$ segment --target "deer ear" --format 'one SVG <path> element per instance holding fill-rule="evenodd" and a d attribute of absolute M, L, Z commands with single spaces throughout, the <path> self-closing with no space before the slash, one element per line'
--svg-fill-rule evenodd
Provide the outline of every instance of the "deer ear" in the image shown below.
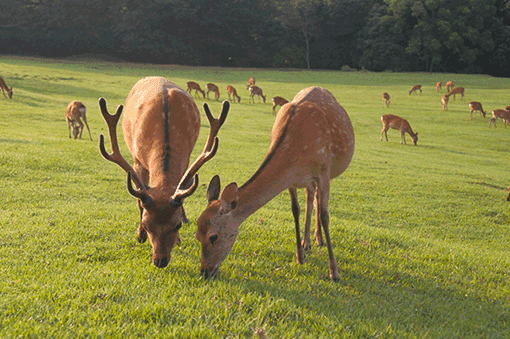
<path fill-rule="evenodd" d="M 234 182 L 226 186 L 224 190 L 221 195 L 221 209 L 226 213 L 230 212 L 236 208 L 239 200 L 238 189 L 237 184 Z"/>
<path fill-rule="evenodd" d="M 207 195 L 208 201 L 209 203 L 215 200 L 218 200 L 220 191 L 220 179 L 218 175 L 215 175 L 211 180 L 208 187 L 207 191 Z"/>

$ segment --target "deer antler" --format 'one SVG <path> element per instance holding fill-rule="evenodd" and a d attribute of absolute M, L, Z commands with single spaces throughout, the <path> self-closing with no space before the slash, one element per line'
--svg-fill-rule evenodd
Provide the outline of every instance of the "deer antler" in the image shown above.
<path fill-rule="evenodd" d="M 176 191 L 171 199 L 174 204 L 181 204 L 184 199 L 194 193 L 194 192 L 198 186 L 198 174 L 196 174 L 203 164 L 204 164 L 214 156 L 218 148 L 219 140 L 217 136 L 219 130 L 225 121 L 229 110 L 230 104 L 226 99 L 222 104 L 222 108 L 219 118 L 215 119 L 212 114 L 207 103 L 203 103 L 204 110 L 210 125 L 210 130 L 208 138 L 202 152 L 187 170 L 181 179 Z M 193 182 L 189 186 L 189 182 L 193 177 Z"/>
<path fill-rule="evenodd" d="M 102 156 L 107 160 L 115 163 L 118 165 L 128 173 L 128 182 L 127 187 L 130 194 L 138 198 L 145 203 L 150 196 L 147 193 L 148 186 L 141 179 L 130 164 L 125 159 L 120 152 L 116 130 L 117 125 L 123 109 L 123 105 L 119 105 L 114 115 L 110 114 L 106 106 L 106 100 L 100 97 L 99 102 L 100 109 L 104 119 L 107 124 L 112 148 L 112 154 L 107 153 L 104 143 L 104 135 L 101 133 L 99 140 L 99 146 Z M 138 190 L 134 189 L 131 184 L 131 176 L 133 180 L 138 188 Z"/>

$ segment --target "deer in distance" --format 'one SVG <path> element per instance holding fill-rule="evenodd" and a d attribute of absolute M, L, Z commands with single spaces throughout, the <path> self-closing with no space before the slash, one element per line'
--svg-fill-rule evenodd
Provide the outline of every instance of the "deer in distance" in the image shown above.
<path fill-rule="evenodd" d="M 408 133 L 411 137 L 415 146 L 417 145 L 418 137 L 418 133 L 414 133 L 408 121 L 402 118 L 391 114 L 387 114 L 383 116 L 382 115 L 381 119 L 383 126 L 381 133 L 380 141 L 384 140 L 383 139 L 383 133 L 385 134 L 386 140 L 388 143 L 387 132 L 389 128 L 400 130 L 401 135 L 401 144 L 406 144 L 405 133 Z"/>
<path fill-rule="evenodd" d="M 200 85 L 198 83 L 191 81 L 189 82 L 187 82 L 187 90 L 186 90 L 190 95 L 192 90 L 195 90 L 195 97 L 199 96 L 198 95 L 198 92 L 202 93 L 204 99 L 206 98 L 205 95 L 205 91 L 201 89 Z"/>
<path fill-rule="evenodd" d="M 206 85 L 207 91 L 207 97 L 209 100 L 209 92 L 213 92 L 215 95 L 216 100 L 218 101 L 220 95 L 218 87 L 214 84 L 213 83 L 209 83 Z"/>
<path fill-rule="evenodd" d="M 481 117 L 485 118 L 486 116 L 486 112 L 483 110 L 482 105 L 480 102 L 473 101 L 469 103 L 470 111 L 470 119 L 474 118 L 473 117 L 473 112 L 475 111 L 479 111 Z"/>
<path fill-rule="evenodd" d="M 390 96 L 387 92 L 383 93 L 382 98 L 382 100 L 384 101 L 383 105 L 385 103 L 387 108 L 389 108 L 390 102 Z"/>
<path fill-rule="evenodd" d="M 7 99 L 5 92 L 7 92 L 8 98 L 11 99 L 12 99 L 13 94 L 13 90 L 12 86 L 11 88 L 8 87 L 5 81 L 1 76 L 0 79 L 0 89 L 1 89 L 4 96 Z"/>
<path fill-rule="evenodd" d="M 318 245 L 324 245 L 321 228 L 324 232 L 328 253 L 330 278 L 335 281 L 340 279 L 337 263 L 333 251 L 330 237 L 328 204 L 330 192 L 330 180 L 338 176 L 346 170 L 352 158 L 354 150 L 354 131 L 348 115 L 329 91 L 320 87 L 310 87 L 300 91 L 292 101 L 281 108 L 273 126 L 271 134 L 271 143 L 266 157 L 256 172 L 240 187 L 234 182 L 228 184 L 220 194 L 220 179 L 218 175 L 213 177 L 207 189 L 208 205 L 197 221 L 197 229 L 196 236 L 202 246 L 201 273 L 205 278 L 217 275 L 221 265 L 230 252 L 236 240 L 241 223 L 284 190 L 288 189 L 291 198 L 292 212 L 295 221 L 296 251 L 296 260 L 300 265 L 305 259 L 304 250 L 310 248 L 310 223 L 314 200 L 317 207 L 317 220 L 315 232 L 315 238 Z M 305 231 L 302 244 L 299 221 L 300 209 L 297 197 L 297 188 L 306 188 L 306 206 Z"/>
<path fill-rule="evenodd" d="M 282 107 L 284 105 L 289 101 L 283 98 L 284 97 L 277 96 L 272 98 L 273 107 L 272 111 L 274 115 L 275 113 L 275 108 L 278 106 Z"/>
<path fill-rule="evenodd" d="M 507 125 L 509 120 L 510 120 L 510 111 L 502 109 L 496 109 L 492 111 L 492 117 L 489 123 L 489 126 L 488 126 L 490 129 L 491 123 L 494 123 L 494 127 L 496 128 L 496 120 L 499 118 L 503 120 L 504 121 L 505 129 Z"/>
<path fill-rule="evenodd" d="M 254 86 L 256 81 L 254 77 L 253 77 L 249 79 L 247 85 L 246 89 L 248 90 L 251 86 Z"/>
<path fill-rule="evenodd" d="M 238 95 L 236 90 L 233 86 L 229 85 L 228 85 L 226 89 L 227 89 L 227 92 L 229 100 L 231 99 L 231 95 L 234 102 L 234 104 L 237 98 L 237 102 L 240 103 L 241 97 Z"/>
<path fill-rule="evenodd" d="M 260 103 L 260 98 L 262 97 L 264 104 L 266 101 L 266 96 L 263 95 L 262 89 L 254 85 L 253 86 L 249 88 L 250 92 L 250 97 L 252 102 L 255 103 L 254 98 L 255 95 L 257 95 Z"/>
<path fill-rule="evenodd" d="M 446 91 L 449 92 L 450 92 L 450 91 L 454 86 L 455 85 L 454 81 L 448 81 L 446 84 Z"/>
<path fill-rule="evenodd" d="M 152 263 L 159 268 L 166 267 L 170 261 L 172 248 L 180 242 L 179 233 L 182 223 L 187 221 L 183 205 L 184 200 L 195 192 L 198 185 L 198 170 L 215 155 L 218 147 L 217 135 L 228 114 L 229 102 L 225 100 L 218 120 L 213 117 L 207 104 L 204 102 L 204 110 L 210 125 L 209 135 L 202 152 L 188 168 L 190 156 L 199 134 L 200 126 L 200 114 L 193 98 L 181 88 L 172 82 L 162 77 L 148 77 L 138 81 L 131 90 L 126 100 L 125 106 L 119 105 L 115 114 L 109 115 L 104 97 L 99 99 L 100 110 L 108 126 L 112 150 L 111 155 L 105 150 L 104 135 L 100 135 L 99 149 L 104 158 L 119 165 L 127 174 L 127 191 L 137 199 L 140 215 L 140 223 L 138 229 L 138 241 L 143 244 L 149 237 L 152 247 Z M 124 139 L 133 158 L 134 168 L 127 162 L 120 152 L 117 137 L 117 124 L 124 109 L 122 126 Z"/>
<path fill-rule="evenodd" d="M 413 92 L 414 92 L 416 95 L 418 90 L 419 90 L 421 95 L 422 91 L 422 88 L 421 90 L 422 86 L 420 85 L 416 85 L 414 86 L 413 86 L 409 93 L 410 96 Z"/>
<path fill-rule="evenodd" d="M 443 110 L 448 110 L 447 105 L 449 101 L 449 94 L 444 94 L 441 99 L 443 108 Z"/>
<path fill-rule="evenodd" d="M 455 95 L 457 94 L 461 94 L 461 101 L 464 97 L 464 88 L 462 87 L 455 87 L 457 88 L 453 88 L 449 93 L 449 96 L 453 95 L 455 101 Z"/>
<path fill-rule="evenodd" d="M 437 92 L 442 89 L 442 84 L 441 82 L 437 82 L 435 88 L 436 88 L 436 92 Z"/>
<path fill-rule="evenodd" d="M 85 124 L 88 130 L 90 139 L 92 141 L 90 129 L 87 122 L 86 111 L 86 107 L 82 102 L 78 101 L 71 101 L 66 108 L 65 117 L 68 124 L 69 134 L 69 138 L 71 138 L 71 127 L 73 130 L 73 135 L 74 139 L 77 139 L 78 133 L 81 140 L 83 129 Z M 83 122 L 80 120 L 83 119 Z"/>

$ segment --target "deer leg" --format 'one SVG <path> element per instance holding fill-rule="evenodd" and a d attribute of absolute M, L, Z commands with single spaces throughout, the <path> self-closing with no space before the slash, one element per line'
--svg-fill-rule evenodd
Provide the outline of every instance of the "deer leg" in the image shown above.
<path fill-rule="evenodd" d="M 3 94 L 6 99 L 7 99 L 7 97 L 5 93 L 3 88 L 1 88 Z"/>
<path fill-rule="evenodd" d="M 69 134 L 69 138 L 71 138 L 71 121 L 67 119 Z"/>
<path fill-rule="evenodd" d="M 92 140 L 91 135 L 90 129 L 88 125 L 86 115 L 84 114 L 82 115 L 84 123 L 88 130 L 89 134 L 90 140 Z"/>
<path fill-rule="evenodd" d="M 401 133 L 401 144 L 406 144 L 405 137 L 405 132 Z"/>
<path fill-rule="evenodd" d="M 315 198 L 316 218 L 316 225 L 314 234 L 317 246 L 321 246 L 320 247 L 324 246 L 324 241 L 322 235 L 321 225 L 320 212 L 318 204 L 318 192 L 316 189 L 315 194 Z"/>
<path fill-rule="evenodd" d="M 329 228 L 329 222 L 328 205 L 330 189 L 329 180 L 329 173 L 327 174 L 322 174 L 319 178 L 317 183 L 318 199 L 318 208 L 320 211 L 320 218 L 326 240 L 328 250 L 329 266 L 329 272 L 331 280 L 335 281 L 339 281 L 340 279 L 338 267 L 333 251 L 330 237 Z"/>
<path fill-rule="evenodd" d="M 305 258 L 304 253 L 303 247 L 301 243 L 300 234 L 299 220 L 300 210 L 297 194 L 296 188 L 292 187 L 289 190 L 291 201 L 292 211 L 295 223 L 296 237 L 296 249 L 297 247 L 296 256 L 296 261 L 300 264 L 304 263 Z"/>
<path fill-rule="evenodd" d="M 80 140 L 82 138 L 82 134 L 84 126 L 84 125 L 81 120 L 82 119 L 77 118 L 79 119 L 76 120 L 79 125 L 79 128 L 80 132 L 79 136 Z"/>
<path fill-rule="evenodd" d="M 142 223 L 144 208 L 140 199 L 138 199 L 138 205 L 140 213 L 140 219 L 139 226 L 137 232 L 137 238 L 139 243 L 144 243 L 147 239 L 147 232 L 143 226 Z M 142 166 L 138 160 L 134 160 L 134 169 L 137 174 L 141 179 L 143 182 L 147 184 L 149 180 L 149 171 Z"/>
<path fill-rule="evenodd" d="M 315 193 L 315 189 L 312 185 L 312 187 L 307 187 L 306 190 L 306 210 L 305 229 L 302 244 L 304 251 L 307 251 L 311 249 L 310 232 L 311 221 L 311 217 L 313 210 L 313 204 Z"/>

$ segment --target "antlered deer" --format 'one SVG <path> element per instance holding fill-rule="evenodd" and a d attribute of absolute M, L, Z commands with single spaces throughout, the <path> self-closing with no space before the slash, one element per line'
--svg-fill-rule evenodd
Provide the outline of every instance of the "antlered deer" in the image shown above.
<path fill-rule="evenodd" d="M 247 85 L 246 89 L 248 90 L 251 86 L 255 85 L 255 83 L 256 81 L 254 77 L 253 77 L 249 79 Z"/>
<path fill-rule="evenodd" d="M 392 114 L 388 114 L 381 117 L 381 119 L 383 126 L 381 133 L 380 141 L 384 140 L 383 139 L 383 132 L 388 142 L 387 133 L 388 129 L 390 128 L 399 130 L 401 134 L 401 144 L 406 144 L 405 133 L 408 133 L 411 137 L 415 146 L 416 144 L 417 146 L 418 134 L 413 132 L 410 125 L 407 120 Z"/>
<path fill-rule="evenodd" d="M 197 91 L 202 93 L 204 100 L 205 98 L 205 91 L 201 89 L 200 85 L 198 83 L 190 81 L 191 82 L 187 82 L 187 90 L 186 90 L 190 95 L 192 90 L 195 90 L 195 97 L 199 96 L 198 95 Z"/>
<path fill-rule="evenodd" d="M 469 103 L 470 111 L 470 119 L 474 118 L 472 116 L 474 111 L 478 111 L 480 112 L 480 116 L 484 118 L 486 117 L 486 112 L 483 110 L 482 105 L 480 102 L 473 101 Z"/>
<path fill-rule="evenodd" d="M 262 90 L 262 89 L 254 85 L 255 86 L 250 87 L 249 89 L 251 93 L 250 94 L 251 101 L 254 103 L 254 96 L 257 95 L 260 103 L 260 98 L 262 97 L 264 104 L 266 101 L 266 96 L 263 95 Z"/>
<path fill-rule="evenodd" d="M 288 103 L 288 100 L 287 100 L 282 97 L 278 96 L 272 98 L 273 106 L 273 114 L 275 113 L 275 109 L 278 105 L 282 107 L 284 104 Z"/>
<path fill-rule="evenodd" d="M 384 94 L 383 92 L 382 99 L 385 103 L 387 107 L 388 108 L 389 108 L 390 102 L 390 96 L 386 91 Z"/>
<path fill-rule="evenodd" d="M 241 98 L 242 97 L 238 96 L 236 89 L 233 86 L 229 85 L 227 87 L 227 92 L 229 100 L 230 98 L 231 94 L 234 102 L 235 102 L 237 97 L 238 103 L 240 103 Z"/>
<path fill-rule="evenodd" d="M 455 101 L 455 95 L 457 94 L 461 94 L 461 101 L 464 97 L 464 88 L 462 87 L 455 87 L 457 88 L 453 88 L 449 93 L 449 96 L 453 95 Z"/>
<path fill-rule="evenodd" d="M 13 87 L 9 88 L 6 83 L 2 77 L 0 77 L 0 89 L 1 89 L 3 94 L 6 99 L 7 97 L 4 91 L 6 91 L 9 98 L 10 99 L 12 99 L 13 93 Z"/>
<path fill-rule="evenodd" d="M 205 277 L 216 275 L 222 263 L 230 252 L 236 240 L 241 223 L 285 189 L 289 190 L 295 226 L 297 252 L 296 259 L 298 263 L 304 263 L 304 248 L 310 245 L 310 220 L 315 196 L 317 211 L 317 221 L 315 235 L 318 244 L 323 245 L 321 225 L 324 231 L 329 257 L 329 273 L 332 280 L 339 280 L 339 274 L 330 239 L 328 205 L 331 179 L 336 177 L 346 170 L 352 158 L 354 150 L 354 131 L 349 117 L 330 92 L 320 87 L 310 87 L 300 91 L 294 98 L 292 102 L 282 107 L 275 121 L 271 136 L 271 144 L 265 159 L 259 168 L 248 181 L 240 187 L 234 182 L 227 185 L 220 196 L 220 180 L 218 175 L 212 178 L 207 191 L 208 205 L 197 221 L 197 228 L 196 236 L 202 247 L 201 272 Z M 305 230 L 303 244 L 301 240 L 299 220 L 300 209 L 297 197 L 297 188 L 306 188 L 307 196 Z"/>
<path fill-rule="evenodd" d="M 442 89 L 442 84 L 441 82 L 437 82 L 436 85 L 436 92 Z"/>
<path fill-rule="evenodd" d="M 421 94 L 422 92 L 421 85 L 417 85 L 413 86 L 409 93 L 410 96 L 413 92 L 414 92 L 416 95 L 418 90 L 419 90 Z"/>
<path fill-rule="evenodd" d="M 450 92 L 450 90 L 454 87 L 455 83 L 452 81 L 448 81 L 446 84 L 446 91 L 449 92 Z"/>
<path fill-rule="evenodd" d="M 209 92 L 213 92 L 215 95 L 216 100 L 219 100 L 219 97 L 220 95 L 218 87 L 214 84 L 212 83 L 208 83 L 206 86 L 208 91 L 207 92 L 207 98 L 209 98 Z"/>
<path fill-rule="evenodd" d="M 86 108 L 82 102 L 78 101 L 71 101 L 66 108 L 65 117 L 68 124 L 69 134 L 69 138 L 71 138 L 71 128 L 73 128 L 73 135 L 75 140 L 79 133 L 79 137 L 81 140 L 83 129 L 85 124 L 88 130 L 90 139 L 92 141 L 90 129 L 87 122 L 86 112 Z M 81 119 L 83 119 L 84 125 L 81 120 Z"/>
<path fill-rule="evenodd" d="M 140 224 L 138 230 L 138 241 L 142 243 L 146 241 L 148 236 L 152 246 L 152 261 L 155 266 L 161 268 L 166 267 L 170 261 L 172 248 L 179 241 L 179 230 L 186 219 L 183 204 L 184 200 L 195 192 L 198 185 L 198 171 L 202 165 L 214 156 L 218 147 L 218 132 L 226 118 L 229 108 L 229 102 L 225 101 L 218 119 L 213 118 L 208 106 L 204 103 L 204 109 L 210 124 L 210 131 L 204 149 L 192 165 L 188 167 L 191 153 L 199 134 L 200 124 L 200 115 L 193 98 L 173 82 L 161 77 L 148 77 L 138 81 L 131 90 L 126 100 L 122 127 L 126 144 L 133 157 L 134 168 L 127 162 L 120 152 L 117 137 L 117 124 L 124 107 L 120 104 L 115 115 L 109 115 L 104 97 L 98 100 L 101 112 L 108 126 L 113 153 L 108 154 L 105 148 L 103 135 L 100 136 L 100 151 L 104 158 L 117 164 L 127 172 L 127 188 L 130 194 L 138 199 L 140 214 Z M 137 187 L 133 188 L 132 179 Z"/>
<path fill-rule="evenodd" d="M 492 111 L 492 117 L 489 123 L 489 129 L 490 127 L 492 122 L 494 122 L 494 126 L 496 129 L 496 120 L 499 118 L 503 120 L 504 120 L 505 129 L 507 125 L 509 120 L 510 120 L 510 112 L 506 110 L 502 109 L 496 109 Z"/>
<path fill-rule="evenodd" d="M 447 110 L 447 105 L 449 101 L 449 96 L 448 94 L 444 94 L 441 99 L 443 107 L 443 110 Z"/>

